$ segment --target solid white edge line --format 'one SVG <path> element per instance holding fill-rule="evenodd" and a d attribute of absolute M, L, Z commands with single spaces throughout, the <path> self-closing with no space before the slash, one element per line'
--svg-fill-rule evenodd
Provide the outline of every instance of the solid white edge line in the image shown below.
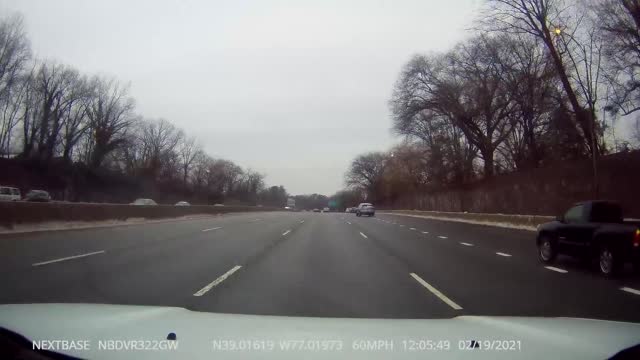
<path fill-rule="evenodd" d="M 496 252 L 496 256 L 497 255 L 505 257 L 510 257 L 513 255 L 509 254 L 500 252 Z"/>
<path fill-rule="evenodd" d="M 57 259 L 36 263 L 32 264 L 32 266 L 39 266 L 69 260 L 95 255 L 103 253 L 105 253 L 105 250 L 100 250 L 102 251 L 99 251 L 88 253 L 72 256 Z"/>
<path fill-rule="evenodd" d="M 213 227 L 215 228 L 203 229 L 202 232 L 207 232 L 209 231 L 221 229 L 223 227 Z"/>
<path fill-rule="evenodd" d="M 368 238 L 364 233 L 360 232 L 360 235 L 365 238 Z"/>
<path fill-rule="evenodd" d="M 287 230 L 281 235 L 284 236 L 285 236 L 291 232 L 290 228 L 289 230 Z"/>
<path fill-rule="evenodd" d="M 634 288 L 625 287 L 621 287 L 620 290 L 637 295 L 640 295 L 640 290 L 632 289 Z"/>
<path fill-rule="evenodd" d="M 546 269 L 561 273 L 568 273 L 568 271 L 560 268 L 549 266 L 545 266 Z"/>
<path fill-rule="evenodd" d="M 231 269 L 201 289 L 197 292 L 192 295 L 195 296 L 201 296 L 208 292 L 212 288 L 218 285 L 235 272 L 241 268 L 241 266 L 237 265 Z"/>
<path fill-rule="evenodd" d="M 468 246 L 474 246 L 473 244 L 464 242 L 460 242 L 461 245 Z"/>
<path fill-rule="evenodd" d="M 438 290 L 429 284 L 419 276 L 418 275 L 414 273 L 410 273 L 410 275 L 424 287 L 427 289 L 448 305 L 455 310 L 460 310 L 463 308 L 457 304 L 442 293 Z"/>
<path fill-rule="evenodd" d="M 447 236 L 438 236 L 438 238 L 445 239 L 447 239 Z"/>

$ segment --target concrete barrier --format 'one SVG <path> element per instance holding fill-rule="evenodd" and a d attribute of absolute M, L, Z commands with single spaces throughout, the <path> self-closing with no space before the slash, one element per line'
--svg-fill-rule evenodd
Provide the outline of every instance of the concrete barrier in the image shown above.
<path fill-rule="evenodd" d="M 90 222 L 112 220 L 118 220 L 123 221 L 134 218 L 154 219 L 182 217 L 192 215 L 218 214 L 238 212 L 265 211 L 274 211 L 282 209 L 269 207 L 237 206 L 207 206 L 203 205 L 181 206 L 166 205 L 148 206 L 142 206 L 123 204 L 70 203 L 58 203 L 54 202 L 48 203 L 20 202 L 0 202 L 0 225 L 6 229 L 12 229 L 18 225 L 37 224 L 49 222 Z"/>
<path fill-rule="evenodd" d="M 478 213 L 445 212 L 410 210 L 386 210 L 379 213 L 384 213 L 442 220 L 462 222 L 485 225 L 513 228 L 528 230 L 535 230 L 538 225 L 553 220 L 554 216 L 524 215 L 496 214 Z"/>

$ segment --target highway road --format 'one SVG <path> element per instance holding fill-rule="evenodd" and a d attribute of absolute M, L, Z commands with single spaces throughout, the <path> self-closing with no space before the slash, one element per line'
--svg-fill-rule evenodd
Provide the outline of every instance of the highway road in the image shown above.
<path fill-rule="evenodd" d="M 640 277 L 630 271 L 619 279 L 607 280 L 573 259 L 561 258 L 550 268 L 538 262 L 534 242 L 535 232 L 383 214 L 370 218 L 341 213 L 267 212 L 223 215 L 219 217 L 115 227 L 5 235 L 0 236 L 0 269 L 3 279 L 0 289 L 0 303 L 69 302 L 176 306 L 199 311 L 248 314 L 360 318 L 447 318 L 463 315 L 559 316 L 606 319 L 640 322 Z"/>

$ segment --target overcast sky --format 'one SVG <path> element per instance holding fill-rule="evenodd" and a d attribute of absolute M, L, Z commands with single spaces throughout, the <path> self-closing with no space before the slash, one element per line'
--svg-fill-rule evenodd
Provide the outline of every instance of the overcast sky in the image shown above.
<path fill-rule="evenodd" d="M 446 50 L 466 36 L 481 0 L 406 0 L 384 1 L 367 0 L 199 1 L 168 1 L 0 0 L 0 12 L 18 11 L 24 15 L 36 57 L 56 60 L 76 67 L 85 73 L 110 75 L 131 84 L 131 92 L 137 103 L 137 112 L 148 118 L 165 118 L 198 139 L 210 155 L 228 159 L 266 174 L 267 185 L 284 185 L 291 194 L 320 193 L 329 195 L 343 187 L 344 174 L 352 158 L 362 152 L 387 149 L 398 141 L 390 132 L 391 123 L 387 103 L 395 80 L 402 66 L 412 54 Z"/>

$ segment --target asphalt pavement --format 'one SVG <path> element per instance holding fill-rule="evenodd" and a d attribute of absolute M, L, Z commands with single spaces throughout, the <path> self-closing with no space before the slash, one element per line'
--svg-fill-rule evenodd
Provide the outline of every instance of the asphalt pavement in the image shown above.
<path fill-rule="evenodd" d="M 269 315 L 360 318 L 449 318 L 461 315 L 556 316 L 604 319 L 640 322 L 640 276 L 629 269 L 618 279 L 604 279 L 587 264 L 561 256 L 551 267 L 539 263 L 536 256 L 535 232 L 393 215 L 378 214 L 374 217 L 360 217 L 345 213 L 265 212 L 225 215 L 220 217 L 103 228 L 0 235 L 0 273 L 4 276 L 0 291 L 0 303 L 96 303 L 176 306 L 198 311 Z"/>

